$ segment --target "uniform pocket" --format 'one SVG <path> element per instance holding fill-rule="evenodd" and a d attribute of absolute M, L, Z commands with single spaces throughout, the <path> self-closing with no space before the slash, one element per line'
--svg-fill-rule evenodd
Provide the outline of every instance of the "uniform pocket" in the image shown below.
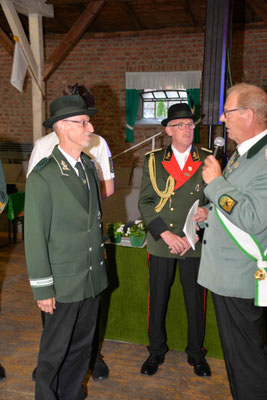
<path fill-rule="evenodd" d="M 51 265 L 54 277 L 55 276 L 67 276 L 76 275 L 77 267 L 76 263 L 70 263 L 54 264 L 52 263 Z"/>

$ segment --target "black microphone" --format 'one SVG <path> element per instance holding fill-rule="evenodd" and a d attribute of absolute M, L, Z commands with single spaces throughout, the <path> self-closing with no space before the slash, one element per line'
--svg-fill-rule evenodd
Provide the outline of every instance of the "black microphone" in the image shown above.
<path fill-rule="evenodd" d="M 213 154 L 216 159 L 219 159 L 219 155 L 218 153 L 220 148 L 224 146 L 225 142 L 225 139 L 222 137 L 216 137 L 214 141 L 214 149 Z"/>

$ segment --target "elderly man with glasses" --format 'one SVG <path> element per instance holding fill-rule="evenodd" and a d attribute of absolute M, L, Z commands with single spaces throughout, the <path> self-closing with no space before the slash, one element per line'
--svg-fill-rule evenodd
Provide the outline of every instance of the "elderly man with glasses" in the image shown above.
<path fill-rule="evenodd" d="M 201 243 L 197 242 L 195 252 L 191 247 L 183 232 L 184 225 L 188 212 L 195 201 L 199 200 L 201 205 L 204 205 L 203 180 L 201 174 L 201 166 L 208 153 L 192 145 L 194 134 L 195 116 L 186 103 L 172 105 L 168 111 L 168 118 L 161 122 L 172 142 L 168 147 L 154 151 L 146 155 L 139 199 L 139 209 L 148 229 L 148 239 L 147 248 L 149 256 L 149 298 L 148 323 L 149 351 L 150 355 L 141 368 L 141 374 L 153 375 L 158 371 L 158 366 L 164 362 L 167 351 L 165 321 L 170 289 L 174 279 L 177 261 L 179 266 L 180 278 L 183 290 L 188 322 L 186 351 L 189 364 L 193 366 L 195 374 L 202 377 L 211 375 L 210 367 L 205 359 L 206 351 L 203 347 L 205 315 L 205 289 L 197 284 L 197 278 L 200 260 Z"/>
<path fill-rule="evenodd" d="M 236 152 L 232 155 L 223 173 L 217 160 L 212 156 L 207 157 L 203 170 L 203 178 L 206 184 L 205 194 L 210 201 L 209 211 L 200 207 L 194 219 L 201 222 L 207 219 L 202 251 L 198 282 L 212 292 L 215 309 L 231 391 L 234 400 L 267 400 L 267 362 L 264 335 L 266 328 L 264 319 L 267 302 L 267 143 L 267 93 L 257 86 L 242 83 L 233 86 L 228 90 L 223 112 L 220 119 L 224 122 L 228 135 L 237 145 Z"/>
<path fill-rule="evenodd" d="M 88 108 L 81 96 L 62 96 L 50 104 L 50 118 L 43 123 L 45 127 L 54 129 L 60 141 L 50 156 L 41 160 L 29 175 L 26 186 L 25 213 L 25 251 L 30 284 L 38 307 L 45 312 L 45 322 L 40 344 L 37 369 L 35 395 L 35 400 L 81 400 L 85 398 L 82 382 L 88 368 L 97 319 L 99 303 L 99 295 L 107 286 L 107 277 L 106 273 L 101 219 L 100 188 L 94 163 L 81 149 L 89 146 L 91 134 L 95 131 L 89 118 L 97 111 L 93 108 Z"/>

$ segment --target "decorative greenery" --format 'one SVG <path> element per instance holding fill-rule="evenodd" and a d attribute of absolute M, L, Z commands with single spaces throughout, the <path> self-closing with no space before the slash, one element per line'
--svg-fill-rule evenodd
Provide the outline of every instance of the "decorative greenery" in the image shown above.
<path fill-rule="evenodd" d="M 107 232 L 109 236 L 117 236 L 119 235 L 124 236 L 124 229 L 125 225 L 124 223 L 120 221 L 121 222 L 111 223 L 107 224 Z"/>
<path fill-rule="evenodd" d="M 115 223 L 111 223 L 107 224 L 107 232 L 110 237 L 115 237 L 121 235 L 121 237 L 128 237 L 132 236 L 139 237 L 139 238 L 145 236 L 147 230 L 142 220 L 136 220 L 134 224 L 126 229 L 124 223 L 120 221 Z"/>
<path fill-rule="evenodd" d="M 130 227 L 128 227 L 127 231 L 125 234 L 125 236 L 129 237 L 131 236 L 140 237 L 138 238 L 145 236 L 146 232 L 147 231 L 143 221 L 141 220 L 136 220 L 134 225 L 133 225 Z"/>

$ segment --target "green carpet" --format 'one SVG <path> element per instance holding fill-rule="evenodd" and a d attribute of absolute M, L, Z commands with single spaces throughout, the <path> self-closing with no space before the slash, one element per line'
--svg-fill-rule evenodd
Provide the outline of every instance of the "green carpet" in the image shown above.
<path fill-rule="evenodd" d="M 106 245 L 108 264 L 109 288 L 102 294 L 101 319 L 101 336 L 108 339 L 125 341 L 139 344 L 148 345 L 147 330 L 148 284 L 148 272 L 147 253 L 146 248 L 135 248 L 111 245 Z M 179 271 L 177 267 L 176 276 L 171 291 L 166 321 L 167 339 L 167 344 L 171 350 L 175 350 L 184 351 L 187 340 L 187 320 L 181 285 L 179 278 Z M 208 356 L 218 358 L 223 358 L 222 352 L 212 300 L 210 293 L 208 293 L 207 300 L 206 328 L 204 346 L 208 351 Z"/>

